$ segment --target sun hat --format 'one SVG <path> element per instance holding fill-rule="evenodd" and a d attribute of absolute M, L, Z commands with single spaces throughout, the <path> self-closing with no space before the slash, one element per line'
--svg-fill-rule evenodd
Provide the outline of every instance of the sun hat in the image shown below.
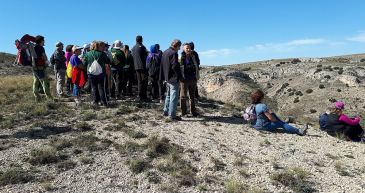
<path fill-rule="evenodd" d="M 117 49 L 121 49 L 123 47 L 123 43 L 119 40 L 116 40 L 113 45 L 113 48 Z"/>

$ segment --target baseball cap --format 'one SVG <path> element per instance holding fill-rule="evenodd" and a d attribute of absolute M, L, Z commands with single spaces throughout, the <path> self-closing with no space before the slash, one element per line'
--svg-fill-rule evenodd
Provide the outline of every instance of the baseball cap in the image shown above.
<path fill-rule="evenodd" d="M 56 45 L 56 47 L 60 47 L 64 45 L 62 42 L 57 42 Z"/>
<path fill-rule="evenodd" d="M 72 48 L 72 51 L 75 52 L 75 51 L 80 49 L 80 50 L 84 48 L 76 45 L 75 44 Z"/>

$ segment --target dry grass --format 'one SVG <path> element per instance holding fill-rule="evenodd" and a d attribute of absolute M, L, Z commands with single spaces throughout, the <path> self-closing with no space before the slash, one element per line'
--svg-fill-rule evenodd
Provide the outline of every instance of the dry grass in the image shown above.
<path fill-rule="evenodd" d="M 301 168 L 292 168 L 294 169 L 289 169 L 279 172 L 275 173 L 270 176 L 271 180 L 275 183 L 279 183 L 285 186 L 290 188 L 293 191 L 299 193 L 309 193 L 316 192 L 316 190 L 313 183 L 309 181 L 308 180 L 310 173 Z"/>
<path fill-rule="evenodd" d="M 13 184 L 26 183 L 31 181 L 35 179 L 35 177 L 28 171 L 26 171 L 21 168 L 11 168 L 7 170 L 0 172 L 0 186 L 4 186 L 9 184 Z"/>

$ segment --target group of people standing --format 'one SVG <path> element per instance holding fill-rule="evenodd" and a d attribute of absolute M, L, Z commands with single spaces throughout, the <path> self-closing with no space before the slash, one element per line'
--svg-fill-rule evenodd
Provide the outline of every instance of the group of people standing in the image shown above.
<path fill-rule="evenodd" d="M 179 120 L 182 118 L 176 115 L 176 111 L 179 97 L 182 111 L 182 117 L 190 113 L 194 116 L 198 116 L 195 104 L 196 97 L 198 97 L 197 90 L 197 82 L 199 78 L 199 68 L 200 62 L 198 53 L 194 51 L 194 42 L 182 44 L 180 40 L 176 39 L 172 41 L 171 45 L 166 51 L 162 52 L 158 43 L 151 46 L 149 52 L 143 44 L 143 36 L 136 36 L 136 44 L 130 51 L 128 45 L 124 45 L 120 40 L 116 40 L 112 45 L 109 51 L 110 46 L 107 42 L 101 41 L 94 41 L 90 44 L 86 44 L 82 47 L 75 45 L 67 45 L 64 53 L 64 45 L 61 41 L 56 43 L 56 49 L 51 56 L 49 61 L 44 49 L 45 40 L 43 36 L 36 36 L 36 43 L 35 50 L 37 58 L 33 67 L 34 80 L 33 91 L 37 101 L 40 100 L 39 90 L 40 84 L 47 98 L 52 99 L 49 82 L 47 75 L 46 69 L 49 63 L 54 67 L 56 82 L 56 90 L 59 97 L 73 96 L 77 105 L 81 103 L 81 91 L 90 92 L 93 98 L 93 103 L 96 105 L 108 106 L 108 102 L 111 98 L 120 99 L 126 96 L 133 96 L 132 88 L 133 82 L 136 76 L 137 82 L 139 100 L 143 102 L 159 101 L 160 103 L 164 103 L 164 115 L 173 120 Z M 148 97 L 148 85 L 149 81 L 151 86 L 150 93 L 151 98 Z M 181 48 L 183 45 L 183 49 L 180 59 L 178 52 Z M 187 106 L 188 100 L 190 104 L 190 112 L 188 111 Z"/>

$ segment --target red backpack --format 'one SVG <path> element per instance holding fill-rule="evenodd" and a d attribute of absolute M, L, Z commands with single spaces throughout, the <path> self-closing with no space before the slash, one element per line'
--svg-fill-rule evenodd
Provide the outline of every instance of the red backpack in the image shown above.
<path fill-rule="evenodd" d="M 26 34 L 19 40 L 15 40 L 15 44 L 17 49 L 18 49 L 16 64 L 24 66 L 30 66 L 34 65 L 35 61 L 36 57 L 37 58 L 36 54 L 34 50 L 35 42 L 35 37 Z"/>

